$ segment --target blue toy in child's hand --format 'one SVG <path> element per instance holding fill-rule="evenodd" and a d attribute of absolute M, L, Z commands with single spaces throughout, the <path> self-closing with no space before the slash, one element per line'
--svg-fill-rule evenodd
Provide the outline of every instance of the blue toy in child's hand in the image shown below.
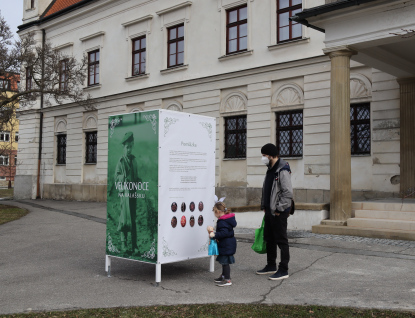
<path fill-rule="evenodd" d="M 208 251 L 208 255 L 219 255 L 217 243 L 215 239 L 210 239 L 209 247 Z"/>

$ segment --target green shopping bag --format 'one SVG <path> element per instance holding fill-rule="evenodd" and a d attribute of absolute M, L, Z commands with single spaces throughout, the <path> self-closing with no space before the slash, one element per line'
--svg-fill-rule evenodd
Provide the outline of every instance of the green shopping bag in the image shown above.
<path fill-rule="evenodd" d="M 266 243 L 264 239 L 264 217 L 262 223 L 261 227 L 255 230 L 255 240 L 252 246 L 251 247 L 256 253 L 263 254 L 267 252 L 266 247 Z"/>

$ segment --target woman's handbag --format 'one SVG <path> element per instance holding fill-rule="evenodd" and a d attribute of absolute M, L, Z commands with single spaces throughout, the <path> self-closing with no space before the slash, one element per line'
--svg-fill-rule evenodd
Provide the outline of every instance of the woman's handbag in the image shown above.
<path fill-rule="evenodd" d="M 219 255 L 217 243 L 215 239 L 210 239 L 209 247 L 208 251 L 208 255 Z"/>
<path fill-rule="evenodd" d="M 263 254 L 267 252 L 266 247 L 266 242 L 264 239 L 264 220 L 265 216 L 264 216 L 261 227 L 255 230 L 255 240 L 252 246 L 251 247 L 256 253 Z"/>

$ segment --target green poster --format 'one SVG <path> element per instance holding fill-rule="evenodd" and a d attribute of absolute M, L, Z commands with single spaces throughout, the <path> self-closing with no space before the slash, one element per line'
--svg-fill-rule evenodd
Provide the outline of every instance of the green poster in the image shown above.
<path fill-rule="evenodd" d="M 106 252 L 107 255 L 153 263 L 157 263 L 158 225 L 158 134 L 159 111 L 154 111 L 143 112 L 109 116 L 108 142 L 107 211 Z"/>

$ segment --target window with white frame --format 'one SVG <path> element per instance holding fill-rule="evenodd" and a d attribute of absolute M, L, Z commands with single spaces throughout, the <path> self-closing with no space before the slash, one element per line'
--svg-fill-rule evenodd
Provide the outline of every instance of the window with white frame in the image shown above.
<path fill-rule="evenodd" d="M 3 90 L 10 90 L 11 87 L 10 80 L 6 79 L 0 79 L 0 89 Z"/>
<path fill-rule="evenodd" d="M 10 132 L 0 132 L 0 141 L 7 142 L 10 140 Z"/>
<path fill-rule="evenodd" d="M 0 156 L 0 166 L 5 166 L 9 165 L 9 157 L 7 156 Z"/>

